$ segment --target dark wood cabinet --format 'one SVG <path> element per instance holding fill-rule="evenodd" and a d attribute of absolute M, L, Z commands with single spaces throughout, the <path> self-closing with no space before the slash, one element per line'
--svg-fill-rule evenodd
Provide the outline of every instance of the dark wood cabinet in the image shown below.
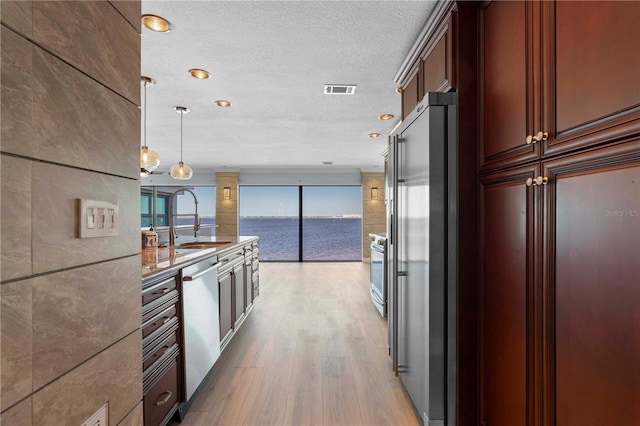
<path fill-rule="evenodd" d="M 640 424 L 640 172 L 640 140 L 625 143 L 544 162 L 543 173 L 550 181 L 544 188 L 545 237 L 544 242 L 544 273 L 543 277 L 545 334 L 545 418 L 543 424 L 563 426 L 590 424 L 611 424 L 629 426 Z"/>
<path fill-rule="evenodd" d="M 480 107 L 479 172 L 486 172 L 601 144 L 615 142 L 640 132 L 640 50 L 638 43 L 640 39 L 640 2 L 618 2 L 491 1 L 483 4 L 480 10 L 479 41 L 480 56 L 479 67 Z"/>
<path fill-rule="evenodd" d="M 164 425 L 168 424 L 172 416 L 178 407 L 179 397 L 178 379 L 179 373 L 179 364 L 176 358 L 172 358 L 159 369 L 158 374 L 152 378 L 152 384 L 144 394 L 143 401 L 144 425 Z"/>
<path fill-rule="evenodd" d="M 479 11 L 479 104 L 478 169 L 480 220 L 478 320 L 479 350 L 479 422 L 494 425 L 567 426 L 589 424 L 640 425 L 640 368 L 640 339 L 640 172 L 640 26 L 640 2 L 625 2 L 495 1 L 482 4 Z"/>
<path fill-rule="evenodd" d="M 485 247 L 480 256 L 479 322 L 480 418 L 489 425 L 527 426 L 529 417 L 527 409 L 533 395 L 531 372 L 533 367 L 535 278 L 534 274 L 535 254 L 536 207 L 535 188 L 526 186 L 526 180 L 539 176 L 539 166 L 531 165 L 482 177 L 479 182 L 480 219 L 479 227 L 481 247 Z"/>
<path fill-rule="evenodd" d="M 455 75 L 456 59 L 454 48 L 455 41 L 453 35 L 454 15 L 457 9 L 451 4 L 433 32 L 424 43 L 417 55 L 416 63 L 412 67 L 402 87 L 402 119 L 404 120 L 422 100 L 428 92 L 446 92 L 452 90 L 455 86 Z"/>
<path fill-rule="evenodd" d="M 420 98 L 421 99 L 429 92 L 445 92 L 451 90 L 455 85 L 453 69 L 454 67 L 451 28 L 453 24 L 453 16 L 449 15 L 447 18 L 434 34 L 423 50 L 420 56 L 422 70 L 420 74 L 422 79 Z"/>
<path fill-rule="evenodd" d="M 479 43 L 480 47 L 479 76 L 480 101 L 479 112 L 479 165 L 481 171 L 495 169 L 505 165 L 516 164 L 537 159 L 539 154 L 536 144 L 526 144 L 526 136 L 536 132 L 534 111 L 539 100 L 535 90 L 540 75 L 534 68 L 534 52 L 531 34 L 538 23 L 536 11 L 539 11 L 539 2 L 531 1 L 494 1 L 483 4 L 480 11 Z"/>
<path fill-rule="evenodd" d="M 640 1 L 591 1 L 567 2 L 542 2 L 543 72 L 543 122 L 541 129 L 549 134 L 549 138 L 543 144 L 543 155 L 548 156 L 627 137 L 640 132 L 640 23 Z"/>
<path fill-rule="evenodd" d="M 179 403 L 183 401 L 183 396 L 181 392 L 181 371 L 178 367 L 181 361 L 180 298 L 178 287 L 178 280 L 176 276 L 166 276 L 144 280 L 142 286 L 142 331 L 143 339 L 142 343 L 143 397 L 144 424 L 149 426 L 166 425 L 177 411 Z"/>
<path fill-rule="evenodd" d="M 402 119 L 404 120 L 409 114 L 417 105 L 422 98 L 421 93 L 419 86 L 420 81 L 419 70 L 419 65 L 416 65 L 413 77 L 409 81 L 403 88 L 402 95 Z"/>

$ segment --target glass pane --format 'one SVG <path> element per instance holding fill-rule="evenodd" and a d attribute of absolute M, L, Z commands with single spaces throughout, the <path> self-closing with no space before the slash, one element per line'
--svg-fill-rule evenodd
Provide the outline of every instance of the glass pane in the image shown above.
<path fill-rule="evenodd" d="M 239 196 L 239 227 L 240 235 L 247 236 L 260 236 L 260 260 L 295 261 L 299 260 L 299 187 L 249 186 L 241 186 Z"/>
<path fill-rule="evenodd" d="M 146 194 L 142 193 L 140 198 L 141 204 L 141 214 L 146 215 L 152 214 L 151 209 L 151 194 Z"/>
<path fill-rule="evenodd" d="M 327 187 L 320 186 L 316 187 L 303 187 L 303 260 L 362 261 L 362 210 L 361 187 L 357 186 L 335 186 Z"/>

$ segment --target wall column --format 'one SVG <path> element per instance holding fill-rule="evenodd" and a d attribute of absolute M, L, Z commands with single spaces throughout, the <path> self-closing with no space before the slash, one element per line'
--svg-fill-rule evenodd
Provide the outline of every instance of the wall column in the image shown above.
<path fill-rule="evenodd" d="M 385 183 L 384 173 L 376 172 L 362 172 L 362 196 L 363 232 L 362 236 L 363 248 L 362 253 L 363 261 L 370 261 L 370 246 L 369 233 L 386 233 L 386 227 Z M 377 188 L 377 200 L 372 199 L 372 188 Z"/>
<path fill-rule="evenodd" d="M 218 227 L 216 231 L 217 236 L 239 236 L 238 188 L 239 172 L 218 172 L 216 175 L 216 223 Z M 224 187 L 230 188 L 230 199 L 224 199 Z"/>

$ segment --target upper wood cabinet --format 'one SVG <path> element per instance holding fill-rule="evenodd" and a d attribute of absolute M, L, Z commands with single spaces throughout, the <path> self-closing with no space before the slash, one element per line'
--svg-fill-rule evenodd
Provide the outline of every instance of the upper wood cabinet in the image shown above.
<path fill-rule="evenodd" d="M 457 8 L 452 5 L 453 8 L 448 10 L 434 28 L 434 30 L 420 49 L 417 59 L 403 84 L 402 101 L 402 119 L 406 118 L 428 92 L 446 92 L 455 88 L 455 64 L 453 27 Z"/>
<path fill-rule="evenodd" d="M 449 15 L 435 33 L 425 47 L 421 54 L 421 79 L 422 83 L 420 99 L 429 92 L 445 92 L 451 90 L 454 86 L 452 33 L 451 28 L 453 24 L 453 16 Z"/>
<path fill-rule="evenodd" d="M 550 135 L 543 145 L 543 157 L 614 140 L 640 132 L 640 24 L 640 2 L 634 1 L 568 2 L 558 1 L 554 2 L 542 2 L 543 90 L 543 124 L 540 128 Z"/>
<path fill-rule="evenodd" d="M 480 11 L 479 38 L 480 51 L 479 70 L 480 105 L 479 110 L 479 162 L 480 170 L 495 169 L 507 164 L 517 164 L 538 158 L 539 150 L 536 144 L 526 144 L 526 136 L 536 132 L 536 119 L 535 112 L 539 97 L 536 93 L 540 74 L 535 72 L 536 53 L 531 36 L 538 23 L 539 2 L 511 1 L 494 1 L 483 4 Z"/>
<path fill-rule="evenodd" d="M 413 76 L 405 86 L 402 93 L 402 119 L 404 120 L 411 112 L 415 108 L 422 98 L 419 92 L 419 85 L 420 79 L 419 70 L 416 66 Z"/>
<path fill-rule="evenodd" d="M 481 6 L 479 31 L 480 49 L 479 73 L 480 101 L 479 170 L 483 172 L 519 164 L 594 145 L 617 141 L 640 132 L 640 25 L 640 3 L 635 2 L 491 1 Z"/>

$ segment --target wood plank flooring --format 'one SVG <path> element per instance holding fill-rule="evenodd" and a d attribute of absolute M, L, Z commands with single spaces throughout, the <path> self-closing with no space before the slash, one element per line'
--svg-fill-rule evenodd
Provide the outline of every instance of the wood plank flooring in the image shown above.
<path fill-rule="evenodd" d="M 393 372 L 386 348 L 386 322 L 377 312 L 370 301 L 368 277 L 370 265 L 363 263 L 260 263 L 260 294 L 253 311 L 233 338 L 217 362 L 183 422 L 182 426 L 244 425 L 420 425 L 408 396 Z"/>

